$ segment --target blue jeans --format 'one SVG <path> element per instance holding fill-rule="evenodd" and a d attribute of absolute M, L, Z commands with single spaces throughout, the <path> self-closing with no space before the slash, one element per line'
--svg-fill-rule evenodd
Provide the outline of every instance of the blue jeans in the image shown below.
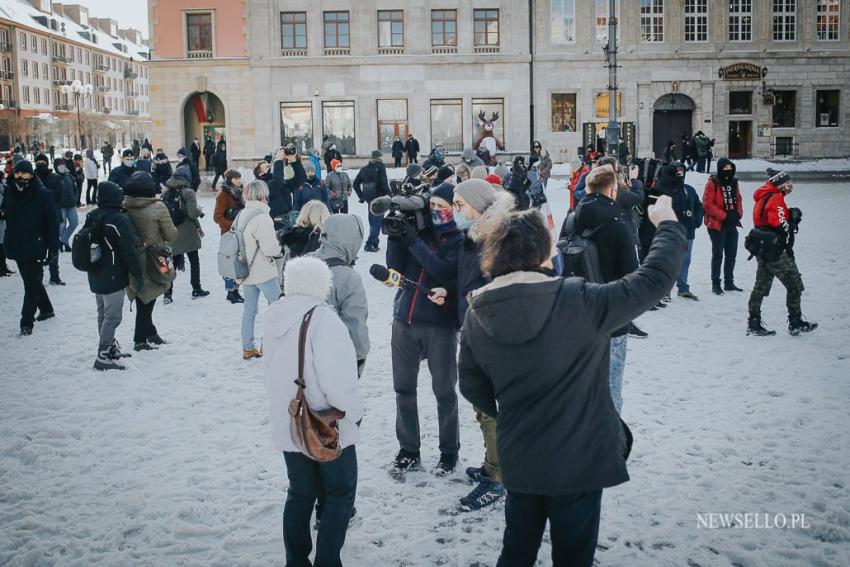
<path fill-rule="evenodd" d="M 622 394 L 622 383 L 624 372 L 627 353 L 627 344 L 628 335 L 610 338 L 609 387 L 612 399 L 618 414 L 621 413 L 623 403 Z"/>
<path fill-rule="evenodd" d="M 682 265 L 680 269 L 676 284 L 679 292 L 685 292 L 689 291 L 688 278 L 689 267 L 691 262 L 691 256 L 694 240 L 690 239 L 688 242 L 688 249 L 683 259 Z"/>
<path fill-rule="evenodd" d="M 234 280 L 227 278 L 223 278 L 224 282 L 225 290 L 228 292 L 234 291 L 238 289 L 238 286 Z"/>
<path fill-rule="evenodd" d="M 379 239 L 383 215 L 373 215 L 369 210 L 368 217 L 369 225 L 370 227 L 369 236 L 366 242 L 367 246 L 379 246 Z"/>
<path fill-rule="evenodd" d="M 255 347 L 254 338 L 254 325 L 258 308 L 259 295 L 261 291 L 266 298 L 268 303 L 271 304 L 279 298 L 281 291 L 280 286 L 276 278 L 274 278 L 265 282 L 258 284 L 243 285 L 244 299 L 245 299 L 243 312 L 241 333 L 243 346 L 243 350 L 249 350 Z"/>
<path fill-rule="evenodd" d="M 310 567 L 309 556 L 313 548 L 310 530 L 310 522 L 314 505 L 321 494 L 325 494 L 321 518 L 316 541 L 316 555 L 312 565 L 316 567 L 341 567 L 340 552 L 344 543 L 355 500 L 358 470 L 355 446 L 351 445 L 343 450 L 336 460 L 321 463 L 313 460 L 298 452 L 284 452 L 289 483 L 283 517 L 283 534 L 287 567 Z"/>
<path fill-rule="evenodd" d="M 552 566 L 591 567 L 596 549 L 600 517 L 602 490 L 559 496 L 531 495 L 508 491 L 505 508 L 506 525 L 503 540 L 503 548 L 497 564 L 498 567 L 527 567 L 535 564 L 542 537 L 548 520 L 550 527 L 552 551 Z"/>
<path fill-rule="evenodd" d="M 64 208 L 58 209 L 61 215 L 61 219 L 59 231 L 59 238 L 61 242 L 70 246 L 70 240 L 78 224 L 78 214 L 76 208 Z"/>

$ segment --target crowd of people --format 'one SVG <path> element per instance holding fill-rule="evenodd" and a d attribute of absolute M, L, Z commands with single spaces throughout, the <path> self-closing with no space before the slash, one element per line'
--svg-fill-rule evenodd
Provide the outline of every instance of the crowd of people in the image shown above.
<path fill-rule="evenodd" d="M 303 158 L 293 144 L 280 147 L 255 165 L 252 178 L 243 185 L 241 171 L 227 167 L 225 142 L 208 139 L 178 150 L 176 164 L 149 144 L 124 150 L 104 181 L 93 151 L 56 157 L 14 155 L 6 172 L 0 216 L 3 254 L 0 275 L 13 275 L 5 260 L 15 261 L 25 288 L 19 328 L 23 336 L 56 314 L 42 279 L 44 266 L 50 268 L 49 284 L 61 285 L 58 254 L 69 251 L 75 268 L 85 271 L 95 300 L 99 338 L 94 369 L 121 370 L 127 357 L 115 338 L 126 298 L 135 304 L 134 352 L 152 350 L 166 344 L 152 318 L 157 298 L 173 303 L 173 283 L 188 256 L 193 300 L 210 295 L 201 285 L 202 207 L 197 200 L 202 153 L 216 193 L 213 218 L 220 230 L 218 269 L 228 302 L 242 305 L 241 343 L 243 360 L 264 359 L 274 447 L 284 453 L 289 484 L 282 525 L 287 565 L 309 565 L 311 517 L 318 527 L 315 565 L 336 565 L 356 506 L 358 428 L 366 410 L 357 387 L 370 355 L 367 296 L 355 266 L 359 253 L 378 254 L 381 232 L 386 236 L 385 265 L 372 275 L 396 287 L 390 344 L 398 450 L 388 470 L 396 479 L 423 468 L 417 393 L 421 361 L 426 360 L 436 401 L 439 458 L 431 469 L 440 478 L 455 473 L 460 446 L 459 390 L 480 426 L 484 447 L 481 464 L 464 471 L 474 488 L 458 502 L 462 511 L 480 510 L 504 499 L 506 525 L 499 565 L 533 565 L 548 521 L 555 565 L 591 565 L 597 544 L 602 490 L 626 482 L 631 433 L 621 418 L 628 337 L 647 337 L 633 322 L 642 312 L 666 308 L 674 285 L 682 300 L 699 301 L 687 281 L 695 233 L 704 223 L 712 243 L 711 282 L 714 295 L 744 291 L 735 284 L 735 262 L 744 207 L 733 161 L 720 159 L 701 196 L 685 179 L 688 166 L 671 155 L 651 172 L 642 164 L 590 154 L 574 163 L 569 211 L 560 232 L 554 230 L 545 192 L 553 167 L 548 151 L 535 141 L 529 154 L 497 165 L 471 147 L 452 165 L 438 146 L 419 164 L 419 144 L 411 134 L 405 143 L 395 139 L 392 152 L 396 166 L 407 156 L 404 180 L 390 182 L 380 149 L 351 179 L 333 142 Z M 803 214 L 785 203 L 794 186 L 787 172 L 770 170 L 766 182 L 754 193 L 753 229 L 746 246 L 758 259 L 756 282 L 750 297 L 747 335 L 772 336 L 761 319 L 761 305 L 775 277 L 787 288 L 788 331 L 794 336 L 818 326 L 803 319 L 799 299 L 804 286 L 794 259 L 794 241 Z M 270 306 L 261 340 L 254 329 L 261 294 Z M 350 197 L 368 206 L 367 222 L 348 212 Z M 81 227 L 77 214 L 86 181 L 87 214 Z"/>

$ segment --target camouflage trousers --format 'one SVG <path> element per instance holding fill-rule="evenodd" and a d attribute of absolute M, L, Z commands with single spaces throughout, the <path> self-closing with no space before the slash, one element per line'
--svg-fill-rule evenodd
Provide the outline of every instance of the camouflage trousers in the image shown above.
<path fill-rule="evenodd" d="M 751 318 L 760 318 L 761 306 L 764 297 L 769 295 L 775 277 L 786 288 L 786 302 L 789 318 L 798 318 L 801 314 L 801 295 L 804 288 L 802 278 L 793 256 L 789 255 L 787 251 L 782 253 L 779 259 L 774 262 L 766 262 L 759 258 L 755 283 L 749 299 L 749 314 Z"/>

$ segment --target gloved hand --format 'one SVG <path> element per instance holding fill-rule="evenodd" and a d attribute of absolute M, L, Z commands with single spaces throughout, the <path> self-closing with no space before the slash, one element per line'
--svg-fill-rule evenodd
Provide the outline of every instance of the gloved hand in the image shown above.
<path fill-rule="evenodd" d="M 399 238 L 404 242 L 407 247 L 413 246 L 418 238 L 418 235 L 415 227 L 409 222 L 405 220 L 401 224 L 402 229 L 402 233 Z"/>
<path fill-rule="evenodd" d="M 799 225 L 802 219 L 802 211 L 798 208 L 789 208 L 790 214 L 790 222 L 796 233 L 799 229 Z"/>

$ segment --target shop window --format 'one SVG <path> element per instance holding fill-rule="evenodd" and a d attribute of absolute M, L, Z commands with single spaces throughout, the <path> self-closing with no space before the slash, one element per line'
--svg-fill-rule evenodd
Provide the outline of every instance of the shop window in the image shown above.
<path fill-rule="evenodd" d="M 774 103 L 772 107 L 772 126 L 775 128 L 791 128 L 796 127 L 796 91 L 774 91 Z"/>
<path fill-rule="evenodd" d="M 463 104 L 462 99 L 445 99 L 441 100 L 432 100 L 430 105 L 431 115 L 431 145 L 442 144 L 444 151 L 460 152 L 463 148 Z"/>
<path fill-rule="evenodd" d="M 731 91 L 729 94 L 729 114 L 733 115 L 748 114 L 752 114 L 752 91 Z"/>
<path fill-rule="evenodd" d="M 837 127 L 839 123 L 840 90 L 818 90 L 816 94 L 816 127 Z"/>
<path fill-rule="evenodd" d="M 577 95 L 573 93 L 553 93 L 551 96 L 551 128 L 553 132 L 576 132 L 576 101 Z"/>
<path fill-rule="evenodd" d="M 286 145 L 292 142 L 299 149 L 301 154 L 306 154 L 308 150 L 313 149 L 312 112 L 312 102 L 287 102 L 280 104 L 281 136 L 281 144 Z"/>
<path fill-rule="evenodd" d="M 338 151 L 344 155 L 356 155 L 355 136 L 355 101 L 327 101 L 322 103 L 323 139 L 327 138 L 327 142 L 336 144 Z"/>

